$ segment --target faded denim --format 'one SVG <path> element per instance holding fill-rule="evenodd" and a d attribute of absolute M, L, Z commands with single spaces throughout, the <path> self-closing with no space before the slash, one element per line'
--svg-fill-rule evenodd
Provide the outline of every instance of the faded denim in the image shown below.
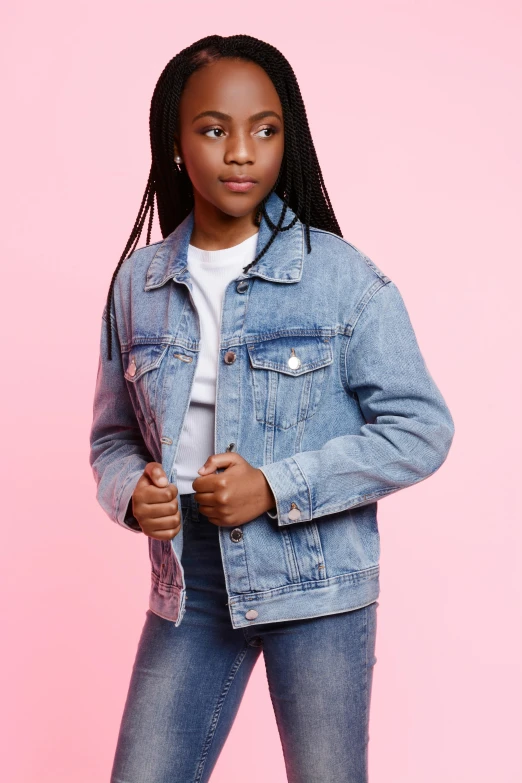
<path fill-rule="evenodd" d="M 369 714 L 375 654 L 377 601 L 355 611 L 280 623 L 257 624 L 255 628 L 232 628 L 227 607 L 227 594 L 220 549 L 218 528 L 199 512 L 192 495 L 181 495 L 185 541 L 182 557 L 187 592 L 185 617 L 180 627 L 148 610 L 137 650 L 114 758 L 111 783 L 205 783 L 209 780 L 234 721 L 251 673 L 262 652 L 289 783 L 368 783 Z M 254 765 L 263 748 L 255 743 L 241 752 Z"/>
<path fill-rule="evenodd" d="M 326 231 L 311 229 L 312 252 L 307 255 L 301 221 L 288 230 L 278 235 L 266 254 L 251 268 L 228 284 L 223 301 L 216 399 L 215 453 L 233 449 L 264 473 L 276 499 L 276 515 L 265 513 L 241 526 L 242 536 L 231 537 L 231 528 L 218 529 L 232 628 L 341 613 L 369 605 L 379 597 L 379 541 L 377 501 L 431 476 L 445 461 L 455 432 L 452 416 L 424 361 L 403 299 L 395 283 L 355 246 Z M 97 486 L 97 500 L 110 518 L 130 532 L 143 533 L 132 513 L 131 496 L 147 462 L 160 461 L 171 483 L 177 483 L 174 463 L 199 353 L 199 320 L 190 292 L 187 251 L 193 225 L 193 212 L 165 240 L 136 250 L 122 265 L 115 282 L 115 303 L 111 321 L 114 359 L 107 361 L 106 307 L 102 315 L 100 358 L 94 398 L 90 461 Z M 182 562 L 184 523 L 172 542 L 148 538 L 151 566 L 150 611 L 179 626 L 185 613 L 186 587 Z M 277 222 L 283 202 L 273 193 L 267 204 L 272 221 Z M 271 232 L 263 217 L 258 236 L 258 249 L 264 246 Z M 236 355 L 232 363 L 224 362 L 225 353 Z"/>

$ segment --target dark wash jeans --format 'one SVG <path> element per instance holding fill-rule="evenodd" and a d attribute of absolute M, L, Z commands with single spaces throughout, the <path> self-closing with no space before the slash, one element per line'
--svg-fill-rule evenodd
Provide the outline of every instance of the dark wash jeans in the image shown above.
<path fill-rule="evenodd" d="M 186 614 L 179 627 L 148 610 L 139 643 L 121 723 L 110 783 L 202 783 L 208 781 L 232 726 L 255 663 L 263 651 L 270 694 L 284 754 L 288 783 L 368 783 L 369 712 L 375 651 L 377 600 L 360 609 L 302 620 L 275 622 L 235 630 L 231 624 L 218 538 L 218 528 L 200 513 L 192 495 L 179 495 L 184 515 L 184 544 L 182 560 L 187 584 Z"/>

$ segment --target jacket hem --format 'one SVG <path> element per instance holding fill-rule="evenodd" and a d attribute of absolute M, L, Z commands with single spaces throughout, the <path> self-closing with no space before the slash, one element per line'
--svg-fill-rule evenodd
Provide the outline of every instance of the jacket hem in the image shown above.
<path fill-rule="evenodd" d="M 229 607 L 233 628 L 242 628 L 265 623 L 304 619 L 343 612 L 360 608 L 371 603 L 377 599 L 380 591 L 379 576 L 379 565 L 367 569 L 313 582 L 303 582 L 267 591 L 232 596 L 229 601 Z M 257 610 L 257 616 L 252 620 L 245 618 L 246 613 L 253 609 Z"/>
<path fill-rule="evenodd" d="M 176 626 L 179 626 L 185 613 L 186 590 L 177 585 L 169 585 L 160 581 L 154 573 L 151 574 L 151 586 L 149 598 L 149 607 L 152 612 L 164 619 L 174 622 Z"/>
<path fill-rule="evenodd" d="M 380 593 L 379 574 L 379 565 L 367 569 L 313 582 L 304 582 L 260 592 L 253 592 L 231 597 L 228 604 L 233 628 L 242 628 L 267 623 L 306 619 L 349 611 L 364 607 L 377 599 Z M 153 574 L 149 602 L 149 609 L 157 615 L 179 626 L 185 613 L 186 590 L 177 585 L 166 585 Z M 258 615 L 253 621 L 245 618 L 246 611 L 256 608 Z"/>

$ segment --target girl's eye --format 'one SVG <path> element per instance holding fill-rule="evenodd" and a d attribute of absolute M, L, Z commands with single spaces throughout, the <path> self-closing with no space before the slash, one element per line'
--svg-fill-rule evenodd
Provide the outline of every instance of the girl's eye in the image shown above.
<path fill-rule="evenodd" d="M 209 130 L 204 132 L 204 135 L 208 135 L 207 136 L 211 135 L 212 138 L 220 138 L 221 136 L 216 134 L 220 134 L 225 132 L 221 129 L 216 127 L 214 128 L 209 129 Z"/>
<path fill-rule="evenodd" d="M 265 134 L 269 134 L 260 136 L 263 138 L 268 138 L 275 133 L 274 129 L 270 127 L 265 127 L 267 128 L 264 128 L 259 131 L 254 135 Z"/>

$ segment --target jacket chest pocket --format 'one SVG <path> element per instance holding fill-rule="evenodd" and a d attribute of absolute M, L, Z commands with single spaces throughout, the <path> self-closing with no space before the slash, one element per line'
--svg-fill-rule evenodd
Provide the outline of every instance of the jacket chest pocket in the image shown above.
<path fill-rule="evenodd" d="M 128 381 L 130 392 L 136 407 L 137 416 L 141 418 L 140 413 L 146 419 L 148 424 L 153 424 L 156 417 L 158 402 L 158 390 L 161 386 L 161 381 L 163 361 L 169 348 L 169 344 L 157 343 L 134 345 L 122 354 L 124 377 Z"/>
<path fill-rule="evenodd" d="M 281 429 L 288 429 L 311 417 L 318 408 L 328 368 L 333 362 L 333 354 L 330 339 L 317 336 L 285 336 L 247 345 L 250 360 L 256 420 Z"/>

